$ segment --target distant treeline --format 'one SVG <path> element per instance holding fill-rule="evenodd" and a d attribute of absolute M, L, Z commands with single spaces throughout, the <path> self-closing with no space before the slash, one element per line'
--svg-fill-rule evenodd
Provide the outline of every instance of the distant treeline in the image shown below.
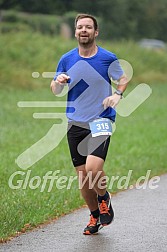
<path fill-rule="evenodd" d="M 98 19 L 100 24 L 100 30 L 101 38 L 108 39 L 110 38 L 115 39 L 134 39 L 136 40 L 144 37 L 149 38 L 161 39 L 167 41 L 167 0 L 86 0 L 82 1 L 78 0 L 45 0 L 41 1 L 27 0 L 0 0 L 0 10 L 8 10 L 12 9 L 17 11 L 30 13 L 51 14 L 57 17 L 65 17 L 65 21 L 68 22 L 71 27 L 73 26 L 73 21 L 75 17 L 76 13 L 87 13 L 95 15 Z"/>

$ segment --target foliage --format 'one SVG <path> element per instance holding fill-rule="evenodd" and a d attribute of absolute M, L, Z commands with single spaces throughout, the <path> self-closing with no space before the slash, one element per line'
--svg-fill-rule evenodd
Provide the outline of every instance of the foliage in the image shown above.
<path fill-rule="evenodd" d="M 83 1 L 73 0 L 70 1 L 66 0 L 47 0 L 42 1 L 24 0 L 21 1 L 17 0 L 0 0 L 0 8 L 6 10 L 13 9 L 24 12 L 33 13 L 51 14 L 60 16 L 64 17 L 68 12 L 73 13 L 83 12 L 90 13 L 98 17 L 101 21 L 101 34 L 102 38 L 109 39 L 109 38 L 120 39 L 124 38 L 129 39 L 138 39 L 143 37 L 161 39 L 167 42 L 167 25 L 166 27 L 167 19 L 167 0 L 139 0 L 141 1 L 135 0 L 95 0 L 91 1 L 87 0 Z"/>
<path fill-rule="evenodd" d="M 38 14 L 34 15 L 27 13 L 19 12 L 12 10 L 8 10 L 10 11 L 2 11 L 1 15 L 2 17 L 2 21 L 0 27 L 0 31 L 3 33 L 13 30 L 13 29 L 17 31 L 27 30 L 28 26 L 30 31 L 35 31 L 40 32 L 44 34 L 50 34 L 48 35 L 58 34 L 60 30 L 61 18 L 57 16 L 52 15 L 48 15 Z"/>

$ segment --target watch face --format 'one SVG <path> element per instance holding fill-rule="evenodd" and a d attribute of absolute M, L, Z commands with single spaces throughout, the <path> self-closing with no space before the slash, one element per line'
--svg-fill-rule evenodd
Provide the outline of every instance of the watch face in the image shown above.
<path fill-rule="evenodd" d="M 118 90 L 116 90 L 115 93 L 119 95 L 122 95 L 122 92 Z"/>

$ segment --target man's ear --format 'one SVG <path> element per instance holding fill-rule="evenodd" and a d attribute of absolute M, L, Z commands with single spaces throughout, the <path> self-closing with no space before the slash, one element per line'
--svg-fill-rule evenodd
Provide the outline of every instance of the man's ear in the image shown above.
<path fill-rule="evenodd" d="M 95 36 L 96 38 L 99 34 L 99 31 L 97 29 L 95 32 Z"/>

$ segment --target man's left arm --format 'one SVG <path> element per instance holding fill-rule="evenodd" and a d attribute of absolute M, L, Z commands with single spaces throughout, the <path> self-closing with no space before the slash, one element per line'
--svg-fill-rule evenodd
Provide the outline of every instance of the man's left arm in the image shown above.
<path fill-rule="evenodd" d="M 118 81 L 117 82 L 117 88 L 113 95 L 110 96 L 105 98 L 103 101 L 103 105 L 105 110 L 107 107 L 111 107 L 115 108 L 118 104 L 120 100 L 121 99 L 123 94 L 127 87 L 128 83 L 128 81 L 126 75 L 122 75 Z"/>

